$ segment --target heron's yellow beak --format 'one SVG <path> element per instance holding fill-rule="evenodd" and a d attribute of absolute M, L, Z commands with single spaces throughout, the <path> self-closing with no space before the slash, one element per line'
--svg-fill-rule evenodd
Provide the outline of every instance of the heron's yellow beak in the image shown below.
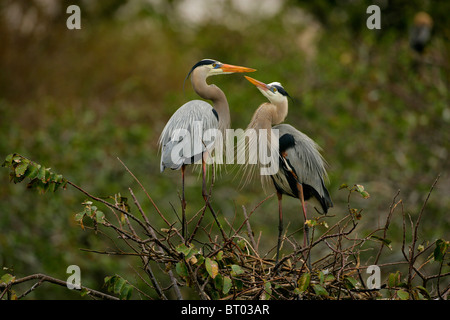
<path fill-rule="evenodd" d="M 256 71 L 256 69 L 239 66 L 232 65 L 228 64 L 222 64 L 219 68 L 223 70 L 223 72 L 235 73 L 239 73 L 252 72 Z"/>
<path fill-rule="evenodd" d="M 253 84 L 258 88 L 262 89 L 263 90 L 268 90 L 268 88 L 266 84 L 253 78 L 246 76 L 244 76 L 247 80 Z"/>

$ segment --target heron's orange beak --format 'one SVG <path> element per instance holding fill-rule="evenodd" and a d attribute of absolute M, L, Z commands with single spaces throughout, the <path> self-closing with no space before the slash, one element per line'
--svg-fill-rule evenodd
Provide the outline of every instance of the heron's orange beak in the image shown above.
<path fill-rule="evenodd" d="M 232 65 L 228 64 L 222 64 L 220 68 L 225 72 L 235 73 L 239 73 L 252 72 L 256 71 L 256 69 L 239 66 Z"/>
<path fill-rule="evenodd" d="M 246 79 L 257 87 L 261 89 L 266 90 L 268 89 L 266 84 L 253 78 L 246 76 L 244 76 Z"/>

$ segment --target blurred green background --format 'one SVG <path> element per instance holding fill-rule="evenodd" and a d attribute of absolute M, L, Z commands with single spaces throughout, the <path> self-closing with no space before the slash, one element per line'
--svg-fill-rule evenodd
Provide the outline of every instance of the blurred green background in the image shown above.
<path fill-rule="evenodd" d="M 187 81 L 183 92 L 183 81 L 191 67 L 205 57 L 258 69 L 252 76 L 264 82 L 280 81 L 297 102 L 290 107 L 286 121 L 313 138 L 324 150 L 323 154 L 329 163 L 329 189 L 335 205 L 329 225 L 347 213 L 347 192 L 338 190 L 342 183 L 364 185 L 372 198 L 363 201 L 355 198 L 353 206 L 364 209 L 357 233 L 362 236 L 382 225 L 394 195 L 400 190 L 399 199 L 403 199 L 405 212 L 416 218 L 431 184 L 440 173 L 440 179 L 424 213 L 419 241 L 448 238 L 450 233 L 450 164 L 449 160 L 450 142 L 450 26 L 448 1 L 363 1 L 225 0 L 221 1 L 107 0 L 71 1 L 45 0 L 3 0 L 0 4 L 0 157 L 16 152 L 48 167 L 97 196 L 105 197 L 118 193 L 130 198 L 127 187 L 132 187 L 148 215 L 158 223 L 155 211 L 117 159 L 118 156 L 142 182 L 162 211 L 175 221 L 172 205 L 179 211 L 180 171 L 159 173 L 158 137 L 170 115 L 186 101 L 198 98 Z M 83 195 L 71 188 L 42 196 L 22 185 L 9 184 L 8 170 L 1 169 L 0 177 L 0 266 L 20 277 L 35 273 L 43 273 L 62 279 L 67 279 L 66 268 L 72 264 L 80 265 L 82 272 L 82 285 L 102 290 L 104 276 L 117 274 L 130 278 L 136 277 L 131 267 L 138 260 L 83 252 L 79 248 L 106 250 L 114 247 L 113 242 L 78 227 L 73 215 L 82 210 Z M 223 219 L 242 221 L 242 204 L 249 211 L 265 197 L 258 180 L 239 191 L 232 167 L 216 178 L 213 202 Z M 231 109 L 232 128 L 245 128 L 257 106 L 266 99 L 240 74 L 209 78 L 226 93 Z M 260 248 L 263 255 L 276 244 L 278 218 L 276 196 L 256 210 L 251 220 L 255 233 L 262 233 Z M 432 38 L 422 56 L 409 47 L 409 34 L 415 13 L 424 10 L 434 19 Z M 202 205 L 199 176 L 189 171 L 187 181 L 188 216 L 194 214 Z M 27 297 L 38 299 L 77 299 L 78 293 L 47 284 Z M 284 197 L 284 211 L 291 231 L 301 228 L 302 222 L 299 200 Z M 368 30 L 366 8 L 373 3 L 381 7 L 381 30 Z M 81 9 L 81 30 L 68 30 L 66 7 L 77 3 Z M 401 241 L 401 217 L 394 215 L 389 238 Z M 386 260 L 399 261 L 401 243 L 393 243 L 393 250 Z"/>

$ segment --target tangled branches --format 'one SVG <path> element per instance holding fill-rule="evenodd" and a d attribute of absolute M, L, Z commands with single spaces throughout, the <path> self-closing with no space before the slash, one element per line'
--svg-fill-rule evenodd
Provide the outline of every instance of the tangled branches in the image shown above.
<path fill-rule="evenodd" d="M 133 283 L 118 275 L 106 278 L 105 282 L 112 296 L 87 288 L 80 289 L 83 294 L 96 298 L 131 298 L 133 289 L 142 297 L 153 299 L 181 299 L 194 297 L 204 299 L 429 299 L 447 299 L 450 289 L 448 263 L 448 241 L 439 239 L 425 245 L 418 245 L 418 230 L 429 197 L 438 179 L 434 183 L 415 222 L 410 216 L 411 232 L 406 228 L 407 216 L 403 209 L 403 203 L 396 194 L 386 215 L 384 225 L 363 236 L 357 236 L 358 225 L 362 211 L 352 207 L 351 202 L 354 193 L 368 199 L 368 194 L 361 185 L 341 186 L 342 192 L 348 191 L 347 212 L 332 226 L 327 225 L 328 217 L 320 216 L 307 221 L 312 232 L 312 237 L 309 247 L 299 246 L 294 239 L 296 232 L 284 235 L 283 244 L 292 246 L 291 252 L 283 256 L 277 264 L 269 253 L 263 254 L 259 247 L 261 234 L 256 240 L 251 226 L 252 216 L 272 195 L 265 198 L 249 212 L 242 206 L 243 221 L 236 227 L 228 223 L 228 231 L 216 222 L 204 226 L 204 216 L 214 210 L 208 200 L 203 207 L 186 222 L 191 233 L 182 237 L 180 220 L 171 221 L 159 208 L 137 177 L 120 161 L 142 190 L 153 209 L 153 214 L 146 213 L 131 187 L 127 189 L 134 203 L 129 205 L 126 197 L 116 195 L 107 200 L 95 196 L 70 181 L 19 155 L 14 154 L 7 157 L 3 165 L 11 169 L 11 180 L 17 183 L 29 177 L 28 187 L 37 188 L 43 192 L 71 186 L 84 194 L 88 199 L 83 203 L 84 209 L 74 217 L 81 227 L 107 237 L 111 231 L 115 234 L 116 249 L 110 251 L 83 249 L 93 253 L 139 257 L 140 263 L 139 268 L 134 268 L 140 283 Z M 382 262 L 383 254 L 392 244 L 388 237 L 389 226 L 399 208 L 401 212 L 403 233 L 401 252 L 404 260 Z M 12 297 L 13 287 L 20 282 L 6 273 L 0 282 L 1 298 Z M 38 279 L 62 285 L 67 284 L 44 275 L 40 277 L 22 278 L 21 282 Z M 303 257 L 311 253 L 312 267 L 310 271 Z M 383 282 L 379 270 L 393 270 Z M 26 296 L 29 290 L 15 298 Z M 212 182 L 209 197 L 212 193 Z"/>

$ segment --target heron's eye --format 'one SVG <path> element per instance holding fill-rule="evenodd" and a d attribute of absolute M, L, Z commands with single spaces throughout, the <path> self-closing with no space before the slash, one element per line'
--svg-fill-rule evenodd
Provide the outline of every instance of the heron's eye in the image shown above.
<path fill-rule="evenodd" d="M 271 90 L 274 94 L 277 90 L 276 87 L 271 87 Z"/>
<path fill-rule="evenodd" d="M 212 65 L 213 69 L 216 69 L 220 67 L 220 64 L 216 63 L 213 63 Z"/>

